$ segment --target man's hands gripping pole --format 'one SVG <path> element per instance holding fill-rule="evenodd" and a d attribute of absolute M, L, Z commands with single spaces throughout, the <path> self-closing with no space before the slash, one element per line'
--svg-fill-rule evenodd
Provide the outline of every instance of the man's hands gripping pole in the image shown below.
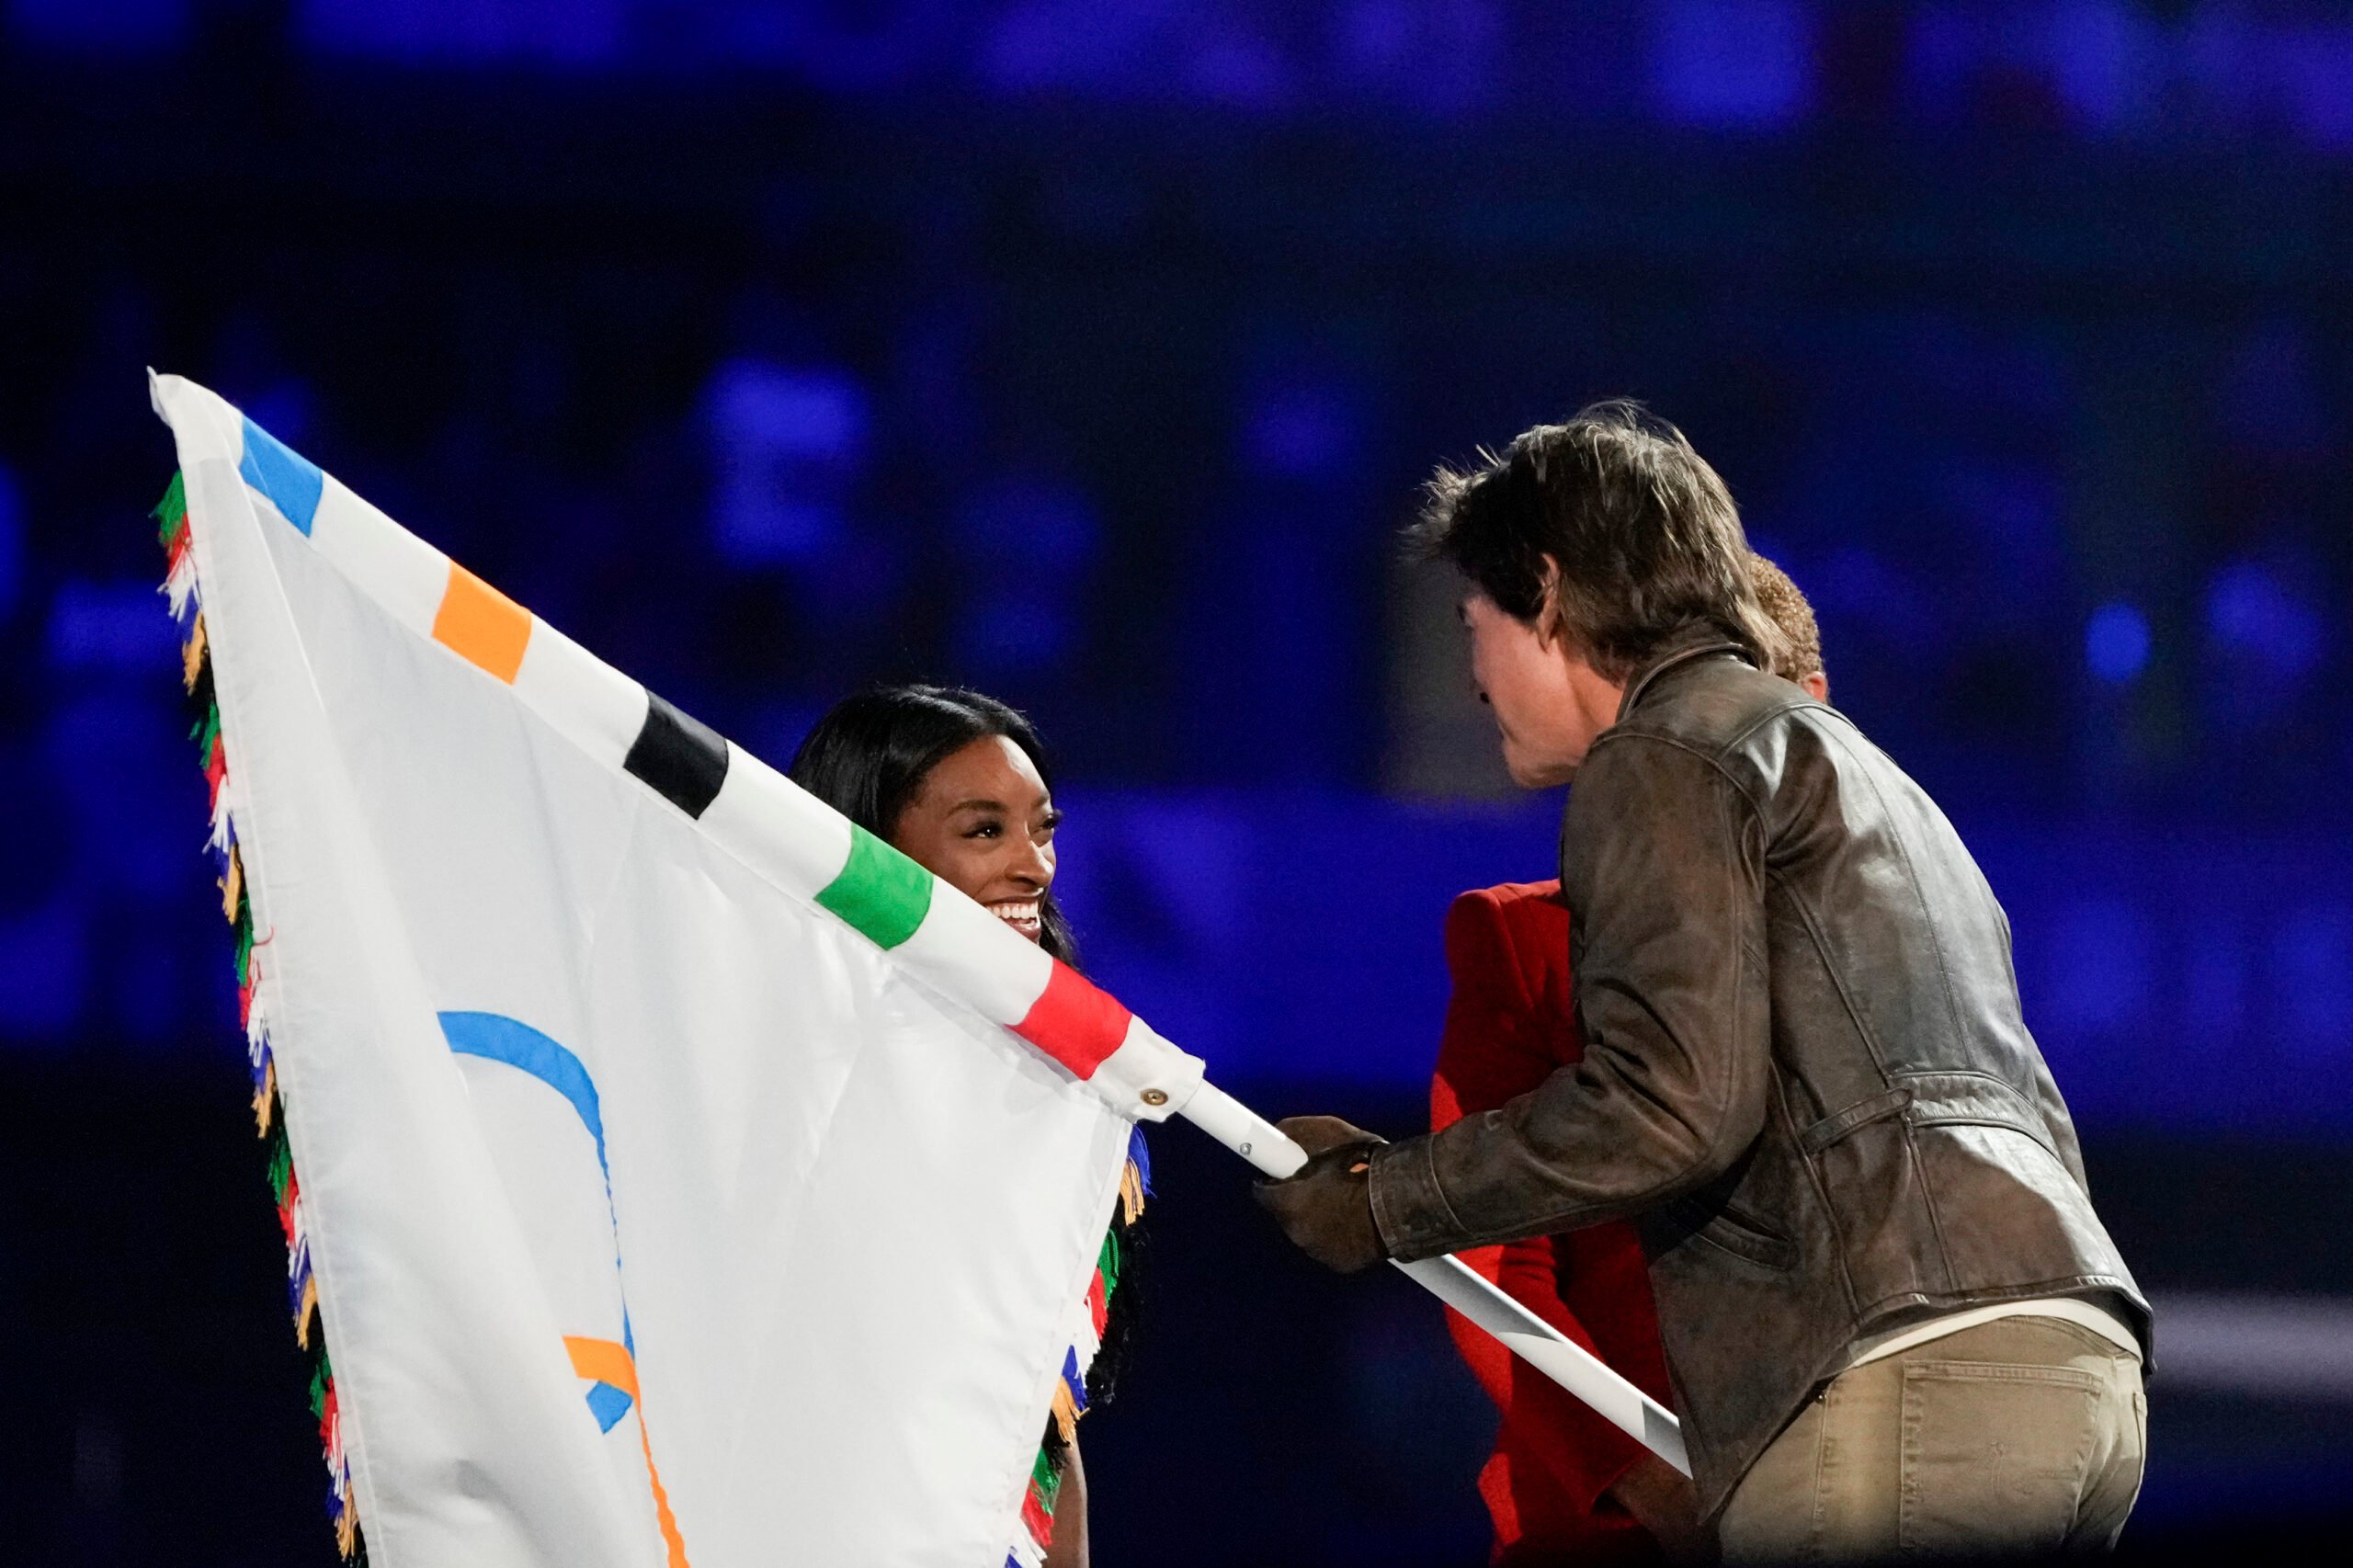
<path fill-rule="evenodd" d="M 1335 1117 L 1310 1116 L 1287 1119 L 1277 1126 L 1309 1153 L 1309 1162 L 1289 1179 L 1258 1181 L 1255 1194 L 1296 1245 L 1317 1261 L 1341 1273 L 1354 1273 L 1387 1256 L 1370 1206 L 1369 1152 L 1387 1141 Z M 1698 1520 L 1692 1483 L 1655 1454 L 1645 1454 L 1609 1490 L 1609 1495 L 1653 1535 L 1671 1564 L 1697 1568 L 1714 1560 L 1714 1541 Z"/>
<path fill-rule="evenodd" d="M 1341 1273 L 1353 1273 L 1387 1257 L 1371 1210 L 1368 1172 L 1370 1151 L 1386 1141 L 1342 1119 L 1325 1116 L 1293 1117 L 1278 1123 L 1279 1130 L 1309 1153 L 1309 1162 L 1295 1175 L 1284 1180 L 1257 1182 L 1255 1195 L 1295 1244 L 1315 1260 Z"/>

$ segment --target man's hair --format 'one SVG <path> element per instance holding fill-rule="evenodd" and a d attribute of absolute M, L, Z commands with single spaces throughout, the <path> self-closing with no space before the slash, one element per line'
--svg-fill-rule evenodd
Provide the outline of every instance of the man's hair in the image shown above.
<path fill-rule="evenodd" d="M 1533 426 L 1472 469 L 1441 467 L 1432 478 L 1415 539 L 1426 554 L 1454 564 L 1502 610 L 1530 623 L 1550 612 L 1558 629 L 1604 676 L 1621 681 L 1697 622 L 1736 642 L 1762 670 L 1779 666 L 1782 637 L 1761 608 L 1750 581 L 1747 547 L 1736 508 L 1723 482 L 1676 426 L 1626 400 L 1591 403 L 1564 424 Z M 1559 572 L 1548 607 L 1548 562 Z"/>
<path fill-rule="evenodd" d="M 1751 582 L 1762 609 L 1780 631 L 1784 644 L 1781 657 L 1771 673 L 1796 683 L 1811 674 L 1825 672 L 1819 625 L 1809 601 L 1786 572 L 1770 559 L 1753 551 L 1750 557 Z"/>

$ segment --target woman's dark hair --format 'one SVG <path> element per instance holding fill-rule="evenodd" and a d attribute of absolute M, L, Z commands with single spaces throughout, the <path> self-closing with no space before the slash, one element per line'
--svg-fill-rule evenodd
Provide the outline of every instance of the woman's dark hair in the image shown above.
<path fill-rule="evenodd" d="M 995 737 L 1008 739 L 1026 754 L 1051 788 L 1051 773 L 1039 734 L 1027 718 L 1010 706 L 971 689 L 924 685 L 877 686 L 847 698 L 826 713 L 804 737 L 788 770 L 794 782 L 886 843 L 891 840 L 898 820 L 937 765 L 975 741 Z M 1077 954 L 1069 926 L 1050 889 L 1040 898 L 1040 945 L 1048 954 L 1077 968 Z"/>
<path fill-rule="evenodd" d="M 1759 669 L 1774 670 L 1783 660 L 1782 635 L 1760 606 L 1749 575 L 1749 553 L 1736 508 L 1724 483 L 1676 426 L 1628 401 L 1590 404 L 1564 424 L 1534 426 L 1472 470 L 1443 468 L 1431 480 L 1415 539 L 1427 553 L 1458 566 L 1501 610 L 1532 623 L 1550 611 L 1559 631 L 1605 676 L 1622 680 L 1694 623 L 1704 623 L 1741 645 Z M 1548 603 L 1547 565 L 1559 573 Z"/>

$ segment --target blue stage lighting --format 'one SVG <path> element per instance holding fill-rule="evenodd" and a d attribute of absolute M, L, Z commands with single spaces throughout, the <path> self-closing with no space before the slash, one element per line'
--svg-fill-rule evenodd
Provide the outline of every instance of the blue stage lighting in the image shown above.
<path fill-rule="evenodd" d="M 2127 685 L 2136 679 L 2146 666 L 2153 644 L 2146 619 L 2134 605 L 2114 601 L 2097 609 L 2088 621 L 2084 650 L 2087 665 L 2096 676 L 2110 685 Z"/>

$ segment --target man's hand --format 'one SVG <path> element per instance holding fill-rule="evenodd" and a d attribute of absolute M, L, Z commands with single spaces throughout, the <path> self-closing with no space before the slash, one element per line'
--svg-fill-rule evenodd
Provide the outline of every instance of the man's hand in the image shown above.
<path fill-rule="evenodd" d="M 1289 1179 L 1256 1184 L 1256 1196 L 1294 1243 L 1315 1260 L 1341 1273 L 1351 1273 L 1381 1260 L 1386 1255 L 1371 1213 L 1368 1176 L 1370 1149 L 1385 1141 L 1335 1117 L 1287 1118 L 1278 1127 L 1310 1153 L 1309 1164 Z"/>
<path fill-rule="evenodd" d="M 1716 1561 L 1716 1545 L 1711 1533 L 1701 1528 L 1698 1516 L 1693 1483 L 1656 1456 L 1645 1454 L 1609 1488 L 1609 1494 L 1658 1543 L 1668 1562 L 1679 1568 L 1700 1568 Z"/>

